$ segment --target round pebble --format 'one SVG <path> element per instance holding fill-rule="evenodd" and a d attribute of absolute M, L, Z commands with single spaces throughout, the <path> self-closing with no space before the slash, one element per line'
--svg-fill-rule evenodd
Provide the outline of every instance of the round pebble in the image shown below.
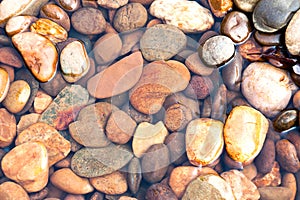
<path fill-rule="evenodd" d="M 299 159 L 298 159 L 296 150 L 294 145 L 286 139 L 282 139 L 276 143 L 276 157 L 281 167 L 287 171 L 292 173 L 296 173 L 300 168 L 300 164 Z"/>
<path fill-rule="evenodd" d="M 203 62 L 209 66 L 209 67 L 213 67 L 216 68 L 230 60 L 233 56 L 235 52 L 235 48 L 233 43 L 231 39 L 229 37 L 225 36 L 214 36 L 205 41 L 204 45 L 199 47 L 198 49 L 199 55 Z"/>
<path fill-rule="evenodd" d="M 299 31 L 298 27 L 300 26 L 300 11 L 297 11 L 293 16 L 289 23 L 285 32 L 285 43 L 289 52 L 293 55 L 294 55 L 298 56 L 300 53 L 300 48 L 299 41 L 300 43 Z"/>
<path fill-rule="evenodd" d="M 2 183 L 0 186 L 0 199 L 7 200 L 11 199 L 12 200 L 22 199 L 23 200 L 30 200 L 30 199 L 26 191 L 20 185 L 10 181 L 9 181 Z"/>

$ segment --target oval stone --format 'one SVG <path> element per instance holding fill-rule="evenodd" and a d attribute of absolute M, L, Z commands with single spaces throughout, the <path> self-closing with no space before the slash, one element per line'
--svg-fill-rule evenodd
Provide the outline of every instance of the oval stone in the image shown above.
<path fill-rule="evenodd" d="M 6 177 L 15 181 L 21 185 L 27 192 L 36 192 L 42 190 L 46 185 L 48 181 L 48 169 L 49 171 L 48 162 L 48 154 L 46 148 L 42 143 L 34 142 L 28 142 L 17 146 L 7 153 L 3 158 L 1 162 L 1 166 L 4 173 Z"/>
<path fill-rule="evenodd" d="M 185 137 L 186 145 L 186 149 L 188 158 L 191 164 L 198 166 L 205 166 L 211 164 L 218 159 L 223 151 L 224 144 L 223 133 L 223 126 L 224 124 L 220 121 L 212 119 L 206 118 L 200 118 L 192 121 L 188 124 L 186 131 L 186 139 Z"/>
<path fill-rule="evenodd" d="M 274 125 L 275 130 L 280 131 L 288 130 L 288 129 L 293 127 L 294 126 L 295 126 L 298 121 L 298 111 L 296 110 L 290 109 L 292 110 L 285 110 L 280 113 L 274 120 L 273 123 L 273 127 Z"/>
<path fill-rule="evenodd" d="M 300 34 L 299 30 L 300 22 L 300 10 L 293 15 L 293 16 L 287 27 L 287 28 L 285 32 L 285 43 L 289 52 L 293 55 L 294 55 L 298 56 L 300 53 L 300 44 L 299 46 L 300 38 Z"/>
<path fill-rule="evenodd" d="M 16 135 L 16 120 L 14 115 L 8 112 L 5 108 L 1 108 L 0 111 L 0 147 L 3 148 L 9 146 L 13 141 Z"/>
<path fill-rule="evenodd" d="M 16 139 L 15 144 L 18 145 L 28 142 L 32 141 L 33 142 L 40 142 L 44 144 L 48 152 L 49 159 L 48 163 L 49 167 L 53 165 L 64 158 L 68 155 L 71 149 L 71 145 L 70 142 L 60 135 L 58 131 L 54 128 L 46 123 L 39 122 L 33 124 L 21 132 Z"/>
<path fill-rule="evenodd" d="M 227 152 L 230 157 L 235 161 L 243 163 L 244 165 L 248 164 L 258 155 L 262 148 L 265 140 L 269 125 L 268 120 L 258 111 L 253 108 L 246 106 L 237 106 L 232 109 L 225 123 L 224 128 L 224 138 Z"/>
<path fill-rule="evenodd" d="M 26 81 L 22 80 L 19 80 L 12 82 L 8 91 L 8 93 L 6 96 L 6 97 L 2 103 L 6 108 L 6 109 L 12 113 L 16 113 L 20 112 L 24 108 L 26 104 L 29 99 L 31 93 L 31 89 L 29 85 Z"/>
<path fill-rule="evenodd" d="M 53 78 L 55 74 L 57 69 L 58 55 L 56 48 L 51 41 L 44 37 L 36 33 L 28 32 L 20 33 L 13 36 L 12 41 L 14 45 L 20 52 L 28 68 L 35 78 L 41 82 L 46 82 Z"/>
<path fill-rule="evenodd" d="M 23 187 L 18 184 L 11 181 L 6 181 L 0 185 L 0 199 L 7 200 L 15 200 L 19 199 L 26 200 L 30 200 L 30 199 L 27 193 L 24 189 Z"/>
<path fill-rule="evenodd" d="M 5 98 L 9 90 L 10 82 L 9 74 L 8 73 L 5 69 L 1 67 L 0 70 L 0 102 L 2 102 Z"/>
<path fill-rule="evenodd" d="M 21 32 L 29 31 L 30 27 L 31 24 L 37 20 L 37 18 L 33 16 L 29 16 L 27 15 L 25 16 L 15 16 L 10 18 L 7 22 L 5 26 L 5 30 L 8 36 L 12 37 L 14 35 Z"/>

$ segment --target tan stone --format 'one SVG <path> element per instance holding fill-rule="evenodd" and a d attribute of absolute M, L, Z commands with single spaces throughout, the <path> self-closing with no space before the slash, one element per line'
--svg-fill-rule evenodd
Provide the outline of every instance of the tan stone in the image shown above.
<path fill-rule="evenodd" d="M 37 20 L 37 18 L 33 16 L 15 16 L 11 18 L 10 18 L 7 23 L 5 27 L 5 30 L 8 36 L 12 37 L 14 35 L 21 32 L 29 31 L 30 27 L 31 24 Z"/>
<path fill-rule="evenodd" d="M 187 57 L 185 61 L 185 65 L 194 73 L 198 75 L 207 76 L 209 76 L 214 70 L 214 68 L 208 67 L 204 64 L 200 58 L 198 53 L 196 52 Z"/>
<path fill-rule="evenodd" d="M 1 162 L 1 166 L 4 173 L 6 177 L 15 181 L 21 185 L 27 192 L 35 192 L 39 191 L 45 187 L 48 181 L 48 154 L 46 148 L 42 143 L 36 142 L 28 142 L 17 146 L 7 153 L 3 158 Z"/>
<path fill-rule="evenodd" d="M 257 175 L 257 169 L 254 163 L 252 163 L 248 165 L 243 168 L 242 172 L 249 180 L 253 180 Z"/>
<path fill-rule="evenodd" d="M 245 165 L 248 164 L 258 155 L 262 148 L 268 130 L 269 124 L 267 119 L 258 111 L 253 108 L 246 106 L 235 106 L 230 113 L 225 123 L 224 130 L 224 137 L 226 148 L 227 153 L 232 159 L 236 161 L 241 162 Z"/>
<path fill-rule="evenodd" d="M 9 181 L 5 182 L 0 185 L 0 199 L 3 200 L 30 200 L 30 199 L 27 193 L 19 184 Z"/>
<path fill-rule="evenodd" d="M 220 121 L 212 119 L 206 118 L 200 118 L 192 121 L 188 124 L 186 131 L 186 149 L 188 158 L 191 164 L 198 166 L 205 166 L 211 164 L 217 160 L 220 156 L 223 151 L 224 144 L 223 133 L 223 128 L 224 124 Z"/>
<path fill-rule="evenodd" d="M 61 136 L 57 130 L 51 126 L 47 124 L 42 122 L 38 122 L 30 126 L 21 132 L 18 136 L 15 142 L 16 146 L 30 141 L 40 142 L 44 144 L 47 149 L 49 158 L 49 166 L 51 166 L 57 162 L 61 160 L 67 156 L 71 149 L 71 145 L 69 141 L 67 140 L 62 136 Z"/>
<path fill-rule="evenodd" d="M 52 97 L 46 93 L 40 90 L 39 90 L 36 95 L 34 99 L 33 108 L 34 106 L 34 111 L 39 114 L 40 114 L 44 111 L 45 111 L 48 106 L 49 106 L 52 101 Z"/>
<path fill-rule="evenodd" d="M 98 177 L 92 178 L 90 178 L 90 182 L 95 189 L 101 192 L 106 194 L 113 195 L 121 194 L 127 191 L 128 186 L 127 183 L 126 178 L 123 174 L 118 171 L 117 171 L 110 174 Z"/>
<path fill-rule="evenodd" d="M 288 200 L 294 200 L 296 196 L 297 190 L 297 184 L 296 179 L 294 175 L 295 174 L 290 173 L 286 173 L 285 175 L 284 173 L 282 180 L 282 184 L 280 184 L 284 187 L 286 187 L 290 189 L 291 192 L 292 190 L 292 195 L 290 199 Z"/>
<path fill-rule="evenodd" d="M 160 121 L 155 124 L 154 125 L 147 122 L 143 122 L 138 125 L 134 134 L 132 142 L 132 147 L 134 155 L 139 158 L 142 157 L 149 147 L 155 144 L 159 144 L 163 143 L 168 134 L 168 132 L 162 121 Z"/>
<path fill-rule="evenodd" d="M 32 113 L 28 114 L 22 115 L 17 125 L 17 134 L 21 133 L 23 130 L 27 128 L 31 125 L 37 122 L 38 122 L 40 115 L 40 114 L 35 113 Z"/>
<path fill-rule="evenodd" d="M 0 147 L 2 148 L 10 145 L 13 141 L 16 135 L 16 120 L 14 116 L 15 115 L 10 114 L 5 108 L 0 108 Z"/>
<path fill-rule="evenodd" d="M 21 111 L 25 106 L 30 97 L 31 89 L 29 85 L 26 81 L 22 80 L 18 80 L 13 82 L 12 82 L 9 89 L 7 94 L 6 97 L 2 103 L 6 108 L 6 109 L 12 113 L 17 113 Z"/>
<path fill-rule="evenodd" d="M 14 67 L 8 65 L 2 64 L 0 64 L 0 68 L 1 68 L 5 69 L 8 74 L 9 78 L 9 81 L 12 82 L 13 82 L 15 78 Z M 2 93 L 2 97 L 5 97 L 6 95 L 4 96 L 3 94 L 5 93 Z M 3 99 L 1 101 L 1 97 L 0 100 L 1 102 Z M 8 87 L 7 90 L 8 92 Z M 2 86 L 3 88 L 3 85 Z"/>
<path fill-rule="evenodd" d="M 137 83 L 141 76 L 143 68 L 143 59 L 141 53 L 138 51 L 120 60 L 94 76 L 88 81 L 87 86 L 89 93 L 93 96 L 97 98 L 106 98 L 114 96 L 122 93 L 127 91 L 133 87 Z"/>
<path fill-rule="evenodd" d="M 68 193 L 75 194 L 86 194 L 91 192 L 95 189 L 93 187 L 89 182 L 87 178 L 83 178 L 77 175 L 69 168 L 63 168 L 56 171 L 51 175 L 50 180 L 53 185 L 58 188 Z"/>

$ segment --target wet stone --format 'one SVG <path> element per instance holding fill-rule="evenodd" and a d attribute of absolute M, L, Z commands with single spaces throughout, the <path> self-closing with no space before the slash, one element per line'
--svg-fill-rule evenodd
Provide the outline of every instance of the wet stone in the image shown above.
<path fill-rule="evenodd" d="M 149 187 L 146 194 L 146 199 L 149 200 L 167 199 L 170 200 L 176 200 L 178 199 L 169 186 L 166 185 L 161 183 L 156 183 Z"/>
<path fill-rule="evenodd" d="M 164 143 L 168 146 L 170 154 L 170 161 L 176 165 L 180 165 L 181 164 L 188 159 L 185 151 L 185 135 L 182 133 L 178 132 L 174 132 L 167 136 Z"/>
<path fill-rule="evenodd" d="M 130 162 L 128 165 L 128 170 L 127 179 L 128 187 L 133 194 L 136 194 L 139 190 L 142 179 L 142 171 L 140 161 L 138 158 L 134 157 Z"/>
<path fill-rule="evenodd" d="M 207 67 L 202 61 L 199 57 L 198 53 L 197 52 L 188 56 L 185 61 L 185 65 L 189 68 L 189 70 L 198 75 L 203 76 L 208 76 L 212 73 L 214 69 L 212 68 Z"/>
<path fill-rule="evenodd" d="M 40 83 L 41 88 L 48 94 L 53 97 L 56 97 L 62 89 L 68 85 L 68 84 L 63 78 L 61 72 L 57 72 L 51 80 L 45 83 Z"/>
<path fill-rule="evenodd" d="M 298 121 L 298 111 L 296 110 L 286 110 L 279 113 L 279 115 L 274 119 L 273 123 L 273 127 L 274 125 L 275 130 L 279 131 L 283 131 L 288 129 L 294 126 L 295 126 Z"/>
<path fill-rule="evenodd" d="M 77 10 L 80 6 L 80 0 L 55 0 L 56 3 L 62 8 L 68 12 L 73 12 Z"/>
<path fill-rule="evenodd" d="M 42 114 L 39 120 L 40 122 L 44 122 L 54 127 L 58 130 L 63 130 L 67 128 L 68 128 L 69 123 L 71 123 L 76 117 L 80 109 L 88 103 L 89 97 L 87 90 L 82 87 L 79 85 L 74 85 L 70 86 L 66 86 L 58 95 L 48 107 Z"/>

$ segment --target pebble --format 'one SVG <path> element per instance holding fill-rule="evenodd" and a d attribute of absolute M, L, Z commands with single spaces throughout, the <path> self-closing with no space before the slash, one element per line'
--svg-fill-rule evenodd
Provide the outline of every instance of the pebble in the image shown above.
<path fill-rule="evenodd" d="M 263 45 L 269 46 L 276 45 L 276 46 L 281 44 L 280 43 L 280 42 L 282 35 L 281 33 L 265 33 L 257 31 L 255 31 L 254 36 L 254 37 L 256 40 L 258 42 Z"/>
<path fill-rule="evenodd" d="M 172 132 L 179 131 L 183 130 L 186 126 L 192 119 L 192 111 L 187 107 L 186 106 L 179 103 L 176 103 L 167 108 L 167 109 L 165 112 L 165 114 L 164 121 L 166 128 Z"/>
<path fill-rule="evenodd" d="M 73 12 L 77 10 L 80 6 L 80 0 L 55 0 L 56 3 L 62 8 L 66 11 L 69 12 Z"/>
<path fill-rule="evenodd" d="M 90 7 L 85 7 L 79 9 L 71 15 L 71 23 L 73 28 L 77 31 L 82 34 L 86 34 L 93 35 L 99 34 L 105 31 L 106 26 L 106 22 L 104 17 L 102 13 L 99 9 L 97 9 Z"/>
<path fill-rule="evenodd" d="M 0 68 L 0 102 L 2 102 L 4 100 L 8 93 L 10 85 L 10 78 L 8 73 L 7 70 L 1 67 Z"/>
<path fill-rule="evenodd" d="M 279 162 L 274 162 L 274 163 L 270 172 L 264 174 L 258 173 L 257 175 L 252 181 L 259 189 L 259 187 L 274 186 L 278 186 L 281 184 L 281 180 L 280 167 L 278 163 Z"/>
<path fill-rule="evenodd" d="M 141 30 L 137 30 L 135 31 L 131 31 L 128 33 L 122 33 L 121 35 L 122 43 L 121 55 L 125 55 L 131 51 L 132 51 L 135 46 L 139 43 L 140 39 L 142 36 L 144 32 Z"/>
<path fill-rule="evenodd" d="M 293 144 L 296 149 L 297 155 L 299 160 L 300 158 L 300 136 L 298 132 L 293 131 L 289 132 L 286 136 L 286 140 L 287 139 Z"/>
<path fill-rule="evenodd" d="M 147 61 L 164 60 L 168 60 L 177 54 L 186 47 L 187 39 L 185 35 L 181 30 L 176 27 L 172 25 L 166 24 L 157 24 L 147 29 L 143 35 L 140 41 L 140 48 L 142 52 L 143 56 Z M 174 41 L 179 41 L 175 43 Z M 157 2 L 159 1 L 154 1 Z"/>
<path fill-rule="evenodd" d="M 150 147 L 147 150 L 143 156 L 141 160 L 141 164 L 143 176 L 143 179 L 150 183 L 156 183 L 162 180 L 162 179 L 165 175 L 168 169 L 170 162 L 169 150 L 165 144 L 155 144 Z"/>
<path fill-rule="evenodd" d="M 174 165 L 179 165 L 187 161 L 187 157 L 185 147 L 185 134 L 184 134 L 180 132 L 174 132 L 167 136 L 164 143 L 168 146 L 170 155 L 170 159 L 171 163 L 176 164 Z"/>
<path fill-rule="evenodd" d="M 1 166 L 4 173 L 6 177 L 17 182 L 28 192 L 35 192 L 39 191 L 45 187 L 48 181 L 48 154 L 46 148 L 42 143 L 34 142 L 28 142 L 15 147 L 6 154 L 3 158 L 1 162 Z"/>
<path fill-rule="evenodd" d="M 230 60 L 234 55 L 235 53 L 235 48 L 234 44 L 230 38 L 226 36 L 221 35 L 219 36 L 214 36 L 205 41 L 204 45 L 199 47 L 198 50 L 199 55 L 203 62 L 208 66 L 214 68 L 216 68 Z"/>
<path fill-rule="evenodd" d="M 192 180 L 196 179 L 198 176 L 208 174 L 218 174 L 213 169 L 206 167 L 201 168 L 190 166 L 179 166 L 175 168 L 174 168 L 171 173 L 169 179 L 169 185 L 174 192 L 177 197 L 180 198 L 182 197 L 184 193 L 186 188 Z"/>
<path fill-rule="evenodd" d="M 84 195 L 76 194 L 69 194 L 65 196 L 64 200 L 85 200 Z"/>
<path fill-rule="evenodd" d="M 82 107 L 87 105 L 89 98 L 89 96 L 87 90 L 79 85 L 70 85 L 72 86 L 67 86 L 63 89 L 60 92 L 57 96 L 48 107 L 41 115 L 40 119 L 39 120 L 40 122 L 44 122 L 52 126 L 58 130 L 63 130 L 67 129 L 69 124 L 75 119 L 77 114 Z"/>
<path fill-rule="evenodd" d="M 299 42 L 300 40 L 298 27 L 300 26 L 300 11 L 297 11 L 293 16 L 289 23 L 285 32 L 285 43 L 290 54 L 298 56 L 300 53 L 300 49 Z"/>
<path fill-rule="evenodd" d="M 50 180 L 53 185 L 58 188 L 66 192 L 74 194 L 86 194 L 92 192 L 94 189 L 92 185 L 90 184 L 88 179 L 77 176 L 71 169 L 67 168 L 63 168 L 58 170 L 57 170 L 51 175 Z"/>
<path fill-rule="evenodd" d="M 150 14 L 162 20 L 167 24 L 173 25 L 177 27 L 183 31 L 187 33 L 193 33 L 202 32 L 207 30 L 211 28 L 214 23 L 213 17 L 210 11 L 202 6 L 196 1 L 172 0 L 155 0 L 151 5 L 149 10 Z M 183 6 L 186 9 L 182 9 Z"/>
<path fill-rule="evenodd" d="M 260 0 L 255 7 L 252 18 L 253 18 L 254 27 L 258 30 L 264 32 L 275 32 L 287 25 L 290 19 L 291 14 L 299 9 L 300 5 L 300 2 L 296 0 L 287 0 L 283 1 L 279 0 L 270 1 L 266 0 Z"/>
<path fill-rule="evenodd" d="M 257 169 L 255 164 L 253 163 L 252 163 L 244 167 L 243 168 L 242 172 L 249 180 L 253 180 L 257 175 Z"/>
<path fill-rule="evenodd" d="M 109 9 L 117 9 L 127 4 L 128 4 L 128 0 L 117 0 L 113 1 L 107 0 L 97 0 L 98 5 L 100 5 L 102 7 Z"/>
<path fill-rule="evenodd" d="M 190 82 L 186 89 L 184 91 L 185 95 L 191 98 L 196 99 L 204 99 L 210 95 L 214 88 L 214 85 L 212 81 L 209 77 L 194 75 L 191 78 Z"/>
<path fill-rule="evenodd" d="M 65 11 L 60 7 L 58 5 L 49 3 L 43 6 L 40 11 L 40 15 L 42 18 L 46 18 L 49 19 L 63 27 L 66 31 L 70 31 L 70 27 L 71 25 L 69 16 L 66 11 Z"/>
<path fill-rule="evenodd" d="M 224 128 L 224 138 L 227 152 L 230 157 L 234 160 L 242 163 L 245 165 L 250 164 L 253 160 L 260 152 L 263 146 L 266 136 L 268 130 L 269 124 L 267 120 L 263 114 L 253 108 L 246 106 L 235 106 L 231 111 L 225 123 Z"/>
<path fill-rule="evenodd" d="M 292 110 L 284 110 L 280 112 L 278 116 L 274 119 L 273 124 L 274 127 L 276 131 L 284 131 L 291 128 L 291 127 L 295 126 L 298 121 L 298 111 L 296 110 L 290 109 Z"/>
<path fill-rule="evenodd" d="M 168 132 L 162 121 L 160 121 L 155 124 L 152 124 L 147 122 L 143 122 L 139 123 L 137 127 L 133 136 L 132 145 L 133 152 L 136 157 L 141 158 L 150 146 L 154 145 L 155 144 L 159 144 L 163 143 L 168 134 Z"/>
<path fill-rule="evenodd" d="M 260 199 L 263 200 L 272 200 L 276 199 L 287 200 L 291 199 L 292 195 L 293 195 L 292 191 L 288 188 L 284 187 L 260 187 L 262 188 L 258 188 L 260 195 Z"/>
<path fill-rule="evenodd" d="M 207 174 L 209 175 L 204 175 L 200 176 L 191 182 L 186 189 L 186 190 L 182 198 L 182 200 L 195 199 L 219 199 L 230 200 L 235 199 L 235 198 L 233 194 L 232 189 L 230 186 L 224 179 L 217 175 L 211 174 Z"/>
<path fill-rule="evenodd" d="M 127 180 L 129 190 L 134 194 L 135 194 L 139 191 L 141 182 L 142 180 L 142 171 L 140 161 L 138 158 L 134 157 L 130 162 L 128 165 L 128 169 Z"/>
<path fill-rule="evenodd" d="M 68 85 L 66 81 L 63 78 L 61 72 L 57 72 L 54 76 L 50 81 L 44 83 L 40 83 L 41 88 L 48 94 L 53 97 L 56 97 L 62 89 L 66 87 Z"/>
<path fill-rule="evenodd" d="M 124 174 L 123 174 L 118 171 L 117 171 L 110 174 L 102 176 L 91 178 L 89 180 L 92 186 L 97 190 L 105 194 L 116 195 L 125 193 L 127 191 L 128 187 Z"/>
<path fill-rule="evenodd" d="M 216 17 L 224 17 L 227 13 L 228 11 L 232 10 L 233 5 L 233 1 L 231 0 L 221 0 L 223 1 L 215 0 L 208 0 L 209 5 L 213 13 Z"/>
<path fill-rule="evenodd" d="M 26 16 L 14 16 L 10 18 L 7 22 L 5 26 L 5 30 L 8 36 L 11 37 L 17 33 L 26 32 L 30 30 L 30 25 L 36 21 L 38 20 L 38 18 L 34 16 L 24 15 Z"/>
<path fill-rule="evenodd" d="M 71 146 L 69 141 L 63 138 L 56 129 L 52 127 L 47 124 L 39 122 L 40 123 L 37 123 L 33 124 L 21 132 L 16 139 L 15 144 L 18 145 L 31 141 L 36 142 L 42 142 L 45 146 L 48 152 L 49 159 L 48 163 L 49 167 L 53 165 L 64 158 L 68 155 L 71 149 Z"/>
<path fill-rule="evenodd" d="M 126 113 L 123 111 L 119 110 L 112 113 L 109 118 L 105 129 L 106 133 L 108 139 L 113 142 L 119 144 L 126 144 L 132 137 L 134 133 L 135 129 L 137 125 L 135 121 Z"/>
<path fill-rule="evenodd" d="M 178 200 L 174 193 L 169 186 L 161 183 L 158 183 L 151 185 L 148 189 L 146 193 L 146 197 L 144 197 L 148 200 L 156 200 L 163 199 L 174 200 Z"/>
<path fill-rule="evenodd" d="M 100 98 L 106 98 L 118 95 L 123 93 L 131 89 L 139 80 L 142 74 L 143 68 L 143 59 L 141 54 L 139 51 L 131 54 L 127 56 L 93 76 L 87 83 L 87 88 L 89 92 L 93 97 Z"/>
<path fill-rule="evenodd" d="M 273 117 L 286 107 L 291 98 L 292 92 L 290 86 L 290 80 L 286 72 L 280 69 L 276 68 L 271 65 L 267 63 L 261 62 L 253 62 L 244 70 L 243 75 L 241 89 L 244 96 L 248 102 L 261 112 L 268 117 Z"/>
<path fill-rule="evenodd" d="M 0 185 L 0 199 L 7 200 L 15 200 L 19 199 L 26 200 L 30 200 L 30 199 L 26 191 L 18 184 L 10 181 L 6 181 Z"/>
<path fill-rule="evenodd" d="M 258 200 L 260 197 L 260 195 L 256 186 L 241 172 L 237 170 L 232 170 L 224 172 L 223 172 L 220 176 L 225 179 L 226 182 L 229 183 L 232 189 L 234 195 L 236 199 L 243 200 L 251 199 L 252 200 Z"/>
<path fill-rule="evenodd" d="M 41 90 L 39 90 L 36 95 L 34 99 L 33 106 L 35 113 L 41 114 L 42 113 L 45 111 L 52 101 L 53 100 L 52 97 L 43 91 Z"/>
<path fill-rule="evenodd" d="M 30 31 L 34 33 L 37 33 L 47 38 L 55 44 L 61 42 L 65 41 L 67 39 L 68 35 L 67 31 L 61 26 L 55 22 L 49 19 L 44 18 L 40 18 L 30 26 Z"/>
<path fill-rule="evenodd" d="M 92 178 L 94 177 L 103 176 L 111 173 L 120 169 L 126 165 L 133 158 L 133 154 L 128 150 L 121 146 L 111 145 L 106 147 L 100 148 L 82 148 L 75 153 L 72 158 L 71 163 L 71 169 L 78 175 L 82 177 Z"/>
<path fill-rule="evenodd" d="M 16 135 L 16 120 L 14 115 L 10 113 L 4 108 L 0 108 L 0 147 L 3 148 L 9 146 L 13 141 Z"/>
<path fill-rule="evenodd" d="M 7 65 L 11 66 L 15 68 L 21 68 L 23 65 L 22 61 L 19 55 L 16 50 L 11 47 L 4 47 L 0 48 L 0 62 Z"/>
<path fill-rule="evenodd" d="M 29 85 L 26 81 L 20 80 L 18 80 L 11 83 L 7 94 L 5 99 L 4 99 L 2 103 L 3 105 L 9 112 L 14 113 L 19 113 L 25 106 L 30 96 L 31 90 Z"/>
<path fill-rule="evenodd" d="M 117 10 L 114 17 L 113 21 L 113 25 L 115 29 L 119 32 L 123 32 L 130 31 L 143 27 L 146 23 L 148 18 L 148 14 L 146 9 L 142 4 L 138 3 L 129 3 Z"/>
<path fill-rule="evenodd" d="M 271 171 L 275 161 L 275 153 L 276 155 L 275 149 L 275 145 L 274 141 L 268 138 L 265 141 L 261 151 L 255 160 L 255 165 L 258 171 L 263 174 L 269 173 Z"/>
<path fill-rule="evenodd" d="M 143 68 L 143 72 L 141 77 L 135 86 L 131 89 L 129 94 L 130 102 L 135 109 L 142 113 L 147 114 L 153 114 L 158 112 L 161 108 L 164 102 L 166 97 L 173 93 L 175 93 L 184 90 L 187 86 L 189 82 L 190 78 L 190 74 L 188 70 L 185 65 L 177 61 L 170 60 L 168 61 L 158 61 L 152 62 L 147 65 Z"/>
<path fill-rule="evenodd" d="M 188 158 L 191 164 L 198 166 L 206 166 L 211 164 L 219 158 L 223 151 L 224 144 L 223 133 L 223 128 L 224 124 L 217 120 L 206 118 L 201 118 L 191 121 L 188 125 L 186 131 L 186 139 L 185 137 L 186 145 L 186 150 Z"/>
<path fill-rule="evenodd" d="M 254 9 L 256 5 L 260 0 L 234 0 L 234 2 L 235 6 L 236 6 L 243 11 L 248 12 L 253 12 Z"/>
<path fill-rule="evenodd" d="M 47 0 L 30 0 L 19 2 L 19 0 L 4 0 L 1 2 L 0 15 L 0 27 L 3 27 L 10 18 L 14 16 L 21 15 L 30 15 L 37 16 L 41 7 L 49 1 Z"/>
<path fill-rule="evenodd" d="M 26 114 L 21 116 L 17 125 L 17 134 L 19 134 L 20 133 L 31 125 L 37 123 L 39 119 L 40 115 L 41 114 L 33 113 L 29 113 L 31 114 Z"/>
<path fill-rule="evenodd" d="M 289 188 L 290 190 L 290 192 L 291 190 L 293 194 L 290 199 L 290 200 L 294 200 L 296 196 L 297 190 L 297 184 L 296 179 L 294 175 L 295 174 L 290 173 L 286 173 L 286 175 L 285 173 L 282 179 L 282 186 L 285 187 Z"/>
<path fill-rule="evenodd" d="M 13 82 L 15 78 L 15 69 L 12 67 L 4 64 L 0 64 L 0 69 L 2 72 L 1 68 L 5 70 L 8 74 L 9 80 L 9 82 Z M 1 71 L 0 75 L 2 73 Z M 5 85 L 4 82 L 3 85 Z M 0 101 L 1 103 L 1 99 Z M 4 79 L 5 81 L 5 78 Z"/>
<path fill-rule="evenodd" d="M 202 61 L 199 57 L 198 53 L 197 52 L 188 56 L 185 61 L 185 64 L 190 71 L 198 75 L 203 76 L 207 76 L 211 75 L 214 69 L 212 68 L 207 67 Z"/>
<path fill-rule="evenodd" d="M 248 37 L 251 32 L 250 22 L 249 21 L 247 17 L 244 13 L 237 11 L 233 11 L 226 15 L 222 21 L 221 26 L 221 33 L 227 36 L 231 39 L 236 43 L 239 43 L 245 41 Z"/>
<path fill-rule="evenodd" d="M 26 65 L 30 71 L 38 81 L 42 82 L 46 82 L 53 78 L 55 74 L 57 69 L 58 55 L 56 48 L 51 41 L 44 37 L 36 33 L 28 32 L 18 33 L 12 37 L 12 41 L 14 45 L 20 52 L 24 60 Z M 47 55 L 47 57 L 44 56 Z"/>
<path fill-rule="evenodd" d="M 300 169 L 300 163 L 298 158 L 297 157 L 297 153 L 294 145 L 286 139 L 283 139 L 276 142 L 276 158 L 282 168 L 288 172 L 295 173 Z"/>
<path fill-rule="evenodd" d="M 62 50 L 60 54 L 60 64 L 63 77 L 67 82 L 72 83 L 76 82 L 88 73 L 90 66 L 90 61 L 84 45 L 82 42 L 78 41 L 73 41 L 65 46 Z"/>

